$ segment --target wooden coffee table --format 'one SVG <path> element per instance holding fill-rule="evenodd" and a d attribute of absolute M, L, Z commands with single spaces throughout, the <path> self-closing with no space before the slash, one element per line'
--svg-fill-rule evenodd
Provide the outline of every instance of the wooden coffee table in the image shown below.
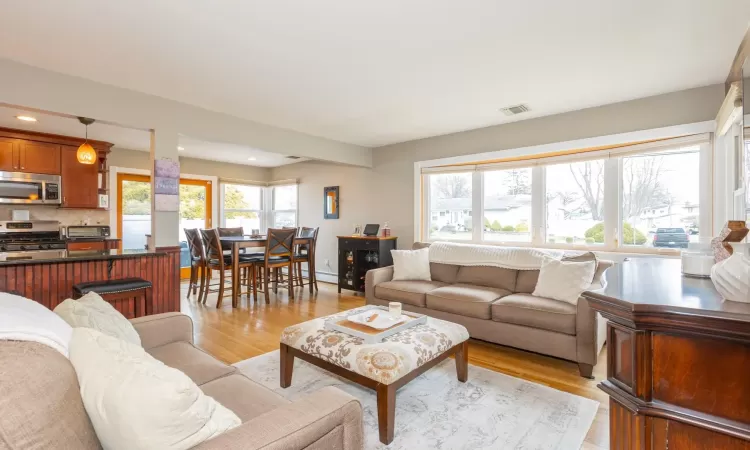
<path fill-rule="evenodd" d="M 396 391 L 418 376 L 454 354 L 458 381 L 465 382 L 468 377 L 468 331 L 461 325 L 429 317 L 426 322 L 391 336 L 376 344 L 364 344 L 362 339 L 341 332 L 325 330 L 325 322 L 331 320 L 339 321 L 350 315 L 377 307 L 371 305 L 320 318 L 286 328 L 282 333 L 280 345 L 280 385 L 284 388 L 291 386 L 294 361 L 296 357 L 363 386 L 375 390 L 377 394 L 379 433 L 380 441 L 385 444 L 391 443 L 394 436 Z"/>

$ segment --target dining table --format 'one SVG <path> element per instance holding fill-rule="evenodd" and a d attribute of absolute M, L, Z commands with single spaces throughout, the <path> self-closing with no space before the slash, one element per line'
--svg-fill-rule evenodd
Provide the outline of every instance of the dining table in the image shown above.
<path fill-rule="evenodd" d="M 243 248 L 266 248 L 267 236 L 258 236 L 244 235 L 242 236 L 223 236 L 219 238 L 222 243 L 231 244 L 231 259 L 233 263 L 231 267 L 232 279 L 232 307 L 235 308 L 239 305 L 240 289 L 240 270 L 239 265 L 233 262 L 239 261 L 240 250 Z M 294 246 L 302 244 L 312 244 L 313 237 L 295 237 L 293 242 Z M 290 287 L 292 284 L 292 275 L 290 272 Z"/>

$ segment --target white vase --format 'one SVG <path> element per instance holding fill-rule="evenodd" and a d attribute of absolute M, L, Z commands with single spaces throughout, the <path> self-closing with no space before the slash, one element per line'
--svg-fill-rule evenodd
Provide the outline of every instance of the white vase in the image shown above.
<path fill-rule="evenodd" d="M 730 243 L 734 253 L 728 258 L 714 265 L 711 270 L 711 279 L 716 289 L 724 298 L 728 300 L 746 303 L 750 303 L 750 244 L 746 243 Z"/>

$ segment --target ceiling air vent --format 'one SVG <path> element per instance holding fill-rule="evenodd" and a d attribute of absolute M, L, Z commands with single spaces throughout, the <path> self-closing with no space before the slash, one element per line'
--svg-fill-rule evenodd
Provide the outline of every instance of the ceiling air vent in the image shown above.
<path fill-rule="evenodd" d="M 527 105 L 521 104 L 517 105 L 503 108 L 499 109 L 506 115 L 511 116 L 519 114 L 530 111 L 530 109 Z"/>
<path fill-rule="evenodd" d="M 298 156 L 286 156 L 287 160 L 288 159 L 296 160 L 301 158 Z"/>

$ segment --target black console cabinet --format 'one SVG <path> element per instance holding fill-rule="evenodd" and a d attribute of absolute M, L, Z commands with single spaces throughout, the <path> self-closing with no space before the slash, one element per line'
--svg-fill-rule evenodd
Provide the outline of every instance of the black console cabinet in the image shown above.
<path fill-rule="evenodd" d="M 396 249 L 397 237 L 343 236 L 338 236 L 338 292 L 341 293 L 342 289 L 365 292 L 365 275 L 368 270 L 392 265 L 393 261 L 390 250 Z"/>

